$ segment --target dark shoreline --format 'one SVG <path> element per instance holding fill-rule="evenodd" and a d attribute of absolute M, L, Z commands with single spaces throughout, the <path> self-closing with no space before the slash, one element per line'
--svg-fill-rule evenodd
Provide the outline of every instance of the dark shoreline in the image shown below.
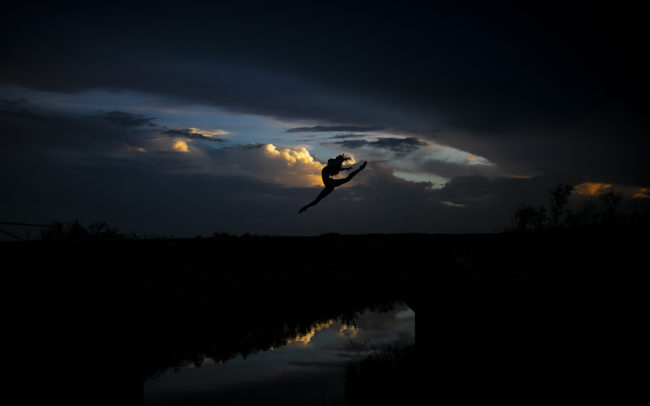
<path fill-rule="evenodd" d="M 568 390 L 576 395 L 591 390 L 606 396 L 625 373 L 621 361 L 636 357 L 635 330 L 640 321 L 638 265 L 645 252 L 644 239 L 634 232 L 615 230 L 564 232 L 463 235 L 328 235 L 313 237 L 218 236 L 214 238 L 68 242 L 35 241 L 0 243 L 0 252 L 15 271 L 3 273 L 22 314 L 13 316 L 24 328 L 18 330 L 33 341 L 45 339 L 58 350 L 51 356 L 77 360 L 99 350 L 101 362 L 91 367 L 92 375 L 107 374 L 121 377 L 110 385 L 141 388 L 142 371 L 135 359 L 142 359 L 143 349 L 167 326 L 168 337 L 197 337 L 206 332 L 186 327 L 216 317 L 244 320 L 268 320 L 269 314 L 293 313 L 298 326 L 333 312 L 394 300 L 406 302 L 415 310 L 421 387 L 427 393 L 433 380 L 440 391 L 469 386 L 496 393 L 542 390 L 547 394 Z M 90 379 L 87 389 L 106 391 L 105 383 Z M 183 340 L 162 340 L 153 346 L 164 349 Z M 84 374 L 79 378 L 86 383 L 90 378 Z"/>

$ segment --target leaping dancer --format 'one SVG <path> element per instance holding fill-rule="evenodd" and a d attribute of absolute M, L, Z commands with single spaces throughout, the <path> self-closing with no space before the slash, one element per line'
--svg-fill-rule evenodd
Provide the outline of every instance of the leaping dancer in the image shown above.
<path fill-rule="evenodd" d="M 366 167 L 368 161 L 366 161 L 357 169 L 353 171 L 345 178 L 337 179 L 333 179 L 332 176 L 337 175 L 340 171 L 344 170 L 348 171 L 352 169 L 351 167 L 342 167 L 343 163 L 351 159 L 343 154 L 341 154 L 335 158 L 329 159 L 327 165 L 322 170 L 322 177 L 324 185 L 324 189 L 320 193 L 313 201 L 300 209 L 299 214 L 305 211 L 310 207 L 314 206 L 330 193 L 337 187 L 349 182 L 353 177 Z"/>

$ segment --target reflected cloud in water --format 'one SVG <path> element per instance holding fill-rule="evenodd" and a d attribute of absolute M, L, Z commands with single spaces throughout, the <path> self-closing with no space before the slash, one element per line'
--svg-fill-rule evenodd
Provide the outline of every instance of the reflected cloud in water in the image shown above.
<path fill-rule="evenodd" d="M 172 372 L 163 373 L 155 379 L 146 379 L 144 383 L 144 394 L 145 404 L 191 404 L 207 402 L 236 402 L 240 404 L 256 404 L 261 401 L 282 404 L 320 404 L 324 401 L 330 404 L 343 401 L 343 368 L 349 361 L 357 359 L 396 343 L 411 344 L 415 343 L 415 314 L 406 304 L 398 303 L 392 309 L 381 311 L 368 310 L 356 313 L 351 321 L 349 316 L 313 322 L 308 328 L 296 329 L 294 336 L 276 339 L 288 330 L 286 324 L 267 336 L 276 338 L 275 343 L 260 351 L 249 355 L 238 355 L 226 361 L 206 356 Z"/>

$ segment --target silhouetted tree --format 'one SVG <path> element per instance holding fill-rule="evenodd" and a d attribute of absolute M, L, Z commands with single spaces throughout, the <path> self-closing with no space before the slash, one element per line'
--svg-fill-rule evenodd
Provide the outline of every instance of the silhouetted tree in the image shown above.
<path fill-rule="evenodd" d="M 129 238 L 134 239 L 136 235 L 127 236 L 114 227 L 109 226 L 106 222 L 98 222 L 90 224 L 88 227 L 84 227 L 79 221 L 75 220 L 66 224 L 59 222 L 52 223 L 51 227 L 42 230 L 41 235 L 41 239 L 48 241 L 93 241 L 120 240 Z"/>
<path fill-rule="evenodd" d="M 551 223 L 552 227 L 556 228 L 560 224 L 560 220 L 567 204 L 570 196 L 574 192 L 574 187 L 570 185 L 566 184 L 560 184 L 550 190 L 551 196 L 551 201 L 550 199 L 551 207 L 550 209 L 551 213 Z"/>
<path fill-rule="evenodd" d="M 567 184 L 560 184 L 549 190 L 551 195 L 550 202 L 550 217 L 546 215 L 547 209 L 542 206 L 536 207 L 529 205 L 523 205 L 516 209 L 513 216 L 513 226 L 516 231 L 539 231 L 551 229 L 566 228 L 572 229 L 583 228 L 622 226 L 639 222 L 631 219 L 634 216 L 618 216 L 617 211 L 623 201 L 623 194 L 612 189 L 596 198 L 582 198 L 578 200 L 581 204 L 575 208 L 567 208 L 569 199 L 574 191 L 574 187 Z M 637 213 L 636 216 L 637 220 L 641 218 Z"/>
<path fill-rule="evenodd" d="M 611 225 L 616 222 L 616 218 L 615 214 L 622 201 L 622 193 L 611 190 L 601 195 L 597 198 L 603 207 L 603 211 L 601 214 L 601 223 Z"/>
<path fill-rule="evenodd" d="M 517 209 L 514 215 L 514 219 L 517 231 L 539 231 L 545 228 L 547 222 L 546 209 L 542 206 L 536 208 L 527 204 Z"/>

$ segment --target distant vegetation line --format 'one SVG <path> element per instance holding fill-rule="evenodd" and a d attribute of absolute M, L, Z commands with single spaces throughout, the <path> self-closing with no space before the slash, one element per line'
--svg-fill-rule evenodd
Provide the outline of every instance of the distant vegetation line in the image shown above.
<path fill-rule="evenodd" d="M 583 199 L 577 204 L 569 205 L 569 199 L 574 193 L 574 186 L 567 184 L 560 184 L 549 191 L 550 197 L 548 205 L 539 205 L 521 204 L 511 213 L 511 225 L 504 228 L 501 232 L 525 232 L 572 231 L 587 231 L 646 228 L 650 223 L 650 212 L 639 207 L 636 211 L 621 214 L 619 209 L 623 201 L 622 193 L 610 190 L 602 194 Z M 76 219 L 68 222 L 54 222 L 47 224 L 38 224 L 11 222 L 0 222 L 0 225 L 35 227 L 39 229 L 38 235 L 34 240 L 51 241 L 107 241 L 161 239 L 177 238 L 172 235 L 144 234 L 133 232 L 126 233 L 104 221 L 84 225 Z M 192 238 L 237 238 L 258 237 L 258 235 L 247 233 L 240 235 L 216 232 L 211 236 L 198 235 Z M 1 232 L 15 240 L 25 240 L 15 233 L 1 228 Z"/>
<path fill-rule="evenodd" d="M 591 231 L 647 227 L 650 223 L 650 214 L 639 205 L 636 210 L 626 213 L 621 213 L 619 209 L 623 201 L 623 195 L 615 190 L 610 190 L 602 194 L 584 199 L 576 205 L 569 206 L 569 199 L 574 192 L 574 186 L 567 184 L 560 184 L 549 190 L 550 197 L 548 206 L 522 205 L 515 209 L 512 215 L 512 225 L 504 231 L 527 232 L 537 232 L 566 230 L 577 231 Z"/>

